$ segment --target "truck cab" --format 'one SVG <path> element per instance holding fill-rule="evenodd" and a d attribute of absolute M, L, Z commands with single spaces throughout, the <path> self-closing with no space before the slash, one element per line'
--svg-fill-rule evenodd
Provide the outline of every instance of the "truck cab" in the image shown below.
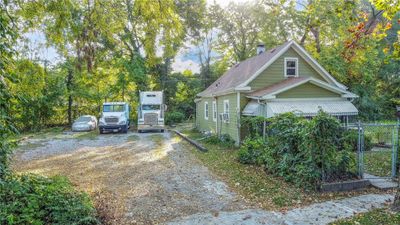
<path fill-rule="evenodd" d="M 164 97 L 162 91 L 141 91 L 139 94 L 138 118 L 138 133 L 147 130 L 159 130 L 163 132 L 165 128 L 164 123 L 164 114 L 166 107 L 164 104 Z"/>
<path fill-rule="evenodd" d="M 102 113 L 100 118 L 99 121 L 99 130 L 101 134 L 105 132 L 105 131 L 120 132 L 127 133 L 130 125 L 129 115 L 130 113 L 130 109 L 128 103 L 124 102 L 105 102 L 107 103 L 103 103 Z"/>

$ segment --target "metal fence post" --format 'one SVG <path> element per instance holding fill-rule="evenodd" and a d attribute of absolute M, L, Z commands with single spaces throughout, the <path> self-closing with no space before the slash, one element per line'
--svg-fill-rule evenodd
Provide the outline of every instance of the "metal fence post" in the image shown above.
<path fill-rule="evenodd" d="M 396 175 L 396 168 L 397 163 L 396 156 L 395 152 L 397 148 L 396 146 L 395 133 L 396 128 L 394 127 L 393 126 L 392 133 L 392 171 L 391 175 L 392 179 L 394 179 Z"/>
<path fill-rule="evenodd" d="M 266 122 L 264 118 L 263 125 L 263 141 L 265 141 L 266 133 Z"/>
<path fill-rule="evenodd" d="M 363 169 L 362 154 L 362 150 L 361 131 L 361 123 L 359 120 L 357 124 L 358 128 L 358 139 L 357 148 L 358 164 L 358 173 L 361 178 L 363 178 Z"/>

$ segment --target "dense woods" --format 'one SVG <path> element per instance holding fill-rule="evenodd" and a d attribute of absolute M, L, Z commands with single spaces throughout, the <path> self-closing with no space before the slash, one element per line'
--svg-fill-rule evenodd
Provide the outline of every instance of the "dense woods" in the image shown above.
<path fill-rule="evenodd" d="M 361 120 L 393 119 L 394 106 L 400 104 L 400 44 L 398 36 L 400 25 L 399 2 L 384 0 L 337 0 L 333 1 L 321 0 L 256 0 L 240 3 L 231 3 L 224 8 L 212 1 L 196 0 L 167 0 L 159 1 L 137 0 L 105 0 L 7 1 L 1 2 L 1 76 L 2 126 L 11 122 L 18 130 L 37 130 L 50 125 L 70 124 L 73 119 L 83 114 L 99 115 L 101 104 L 105 101 L 128 101 L 132 106 L 132 116 L 136 114 L 137 96 L 138 90 L 165 90 L 170 113 L 179 119 L 175 112 L 183 113 L 185 119 L 193 116 L 195 95 L 211 83 L 233 65 L 256 54 L 256 45 L 262 41 L 268 49 L 292 39 L 306 48 L 332 75 L 360 97 L 355 104 L 359 108 Z M 183 72 L 174 71 L 173 63 L 188 47 L 201 68 L 199 73 L 188 70 Z M 57 50 L 57 60 L 49 61 L 37 54 L 39 46 L 33 46 L 26 34 L 41 33 L 47 46 Z"/>

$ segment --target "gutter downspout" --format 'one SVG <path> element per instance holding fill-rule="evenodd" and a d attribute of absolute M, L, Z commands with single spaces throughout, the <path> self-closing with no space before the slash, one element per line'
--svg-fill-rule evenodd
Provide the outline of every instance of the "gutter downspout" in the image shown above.
<path fill-rule="evenodd" d="M 240 103 L 240 93 L 238 90 L 237 95 L 237 136 L 238 134 L 237 141 L 237 146 L 239 146 L 241 141 L 240 138 L 241 140 L 241 131 L 240 133 L 241 125 L 241 120 L 240 115 L 241 117 L 240 108 L 241 110 Z"/>
<path fill-rule="evenodd" d="M 219 139 L 220 138 L 220 134 L 218 128 L 218 121 L 219 117 L 218 112 L 218 98 L 217 96 L 213 99 L 215 100 L 215 104 L 216 118 L 215 124 L 216 128 L 216 132 Z M 214 111 L 213 113 L 213 119 L 214 117 Z M 213 105 L 214 107 L 214 102 L 212 103 Z"/>

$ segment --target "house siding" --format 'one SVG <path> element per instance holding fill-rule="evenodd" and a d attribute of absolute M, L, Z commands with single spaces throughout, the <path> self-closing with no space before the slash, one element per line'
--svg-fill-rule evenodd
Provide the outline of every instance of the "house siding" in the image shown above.
<path fill-rule="evenodd" d="M 306 83 L 299 86 L 293 88 L 281 93 L 276 96 L 278 98 L 315 98 L 334 97 L 341 97 L 341 95 L 339 94 L 317 86 L 311 83 Z"/>
<path fill-rule="evenodd" d="M 219 130 L 221 135 L 228 134 L 235 142 L 239 141 L 238 127 L 237 100 L 237 93 L 234 93 L 226 95 L 220 96 L 216 98 L 203 98 L 198 102 L 196 104 L 196 123 L 197 129 L 203 132 L 205 131 L 214 133 L 215 135 Z M 229 123 L 220 120 L 219 114 L 224 112 L 224 101 L 229 99 Z M 218 117 L 217 115 L 217 123 L 213 121 L 212 114 L 212 101 L 216 101 Z M 204 106 L 205 102 L 208 102 L 209 106 L 209 118 L 207 121 L 204 117 L 204 111 L 205 113 Z M 244 96 L 241 96 L 241 102 L 245 102 Z M 215 129 L 218 127 L 218 130 Z"/>
<path fill-rule="evenodd" d="M 214 99 L 215 98 L 202 98 L 196 105 L 196 122 L 197 128 L 201 131 L 208 131 L 214 133 L 216 133 L 216 123 L 213 119 L 212 110 L 212 103 Z M 208 102 L 208 120 L 205 119 L 205 102 Z"/>
<path fill-rule="evenodd" d="M 231 94 L 220 96 L 218 96 L 217 101 L 218 114 L 219 113 L 223 113 L 224 109 L 224 102 L 225 100 L 229 100 L 229 122 L 227 123 L 223 121 L 222 122 L 218 116 L 218 126 L 221 133 L 221 135 L 226 134 L 228 134 L 231 138 L 237 142 L 239 141 L 238 132 L 238 128 L 237 101 L 237 93 L 233 93 Z"/>
<path fill-rule="evenodd" d="M 313 77 L 317 79 L 331 83 L 331 81 L 327 80 L 323 77 L 316 71 L 299 55 L 291 47 L 274 62 L 256 78 L 248 85 L 254 90 L 258 90 L 279 82 L 285 79 L 284 72 L 284 57 L 293 57 L 298 58 L 298 77 Z"/>

